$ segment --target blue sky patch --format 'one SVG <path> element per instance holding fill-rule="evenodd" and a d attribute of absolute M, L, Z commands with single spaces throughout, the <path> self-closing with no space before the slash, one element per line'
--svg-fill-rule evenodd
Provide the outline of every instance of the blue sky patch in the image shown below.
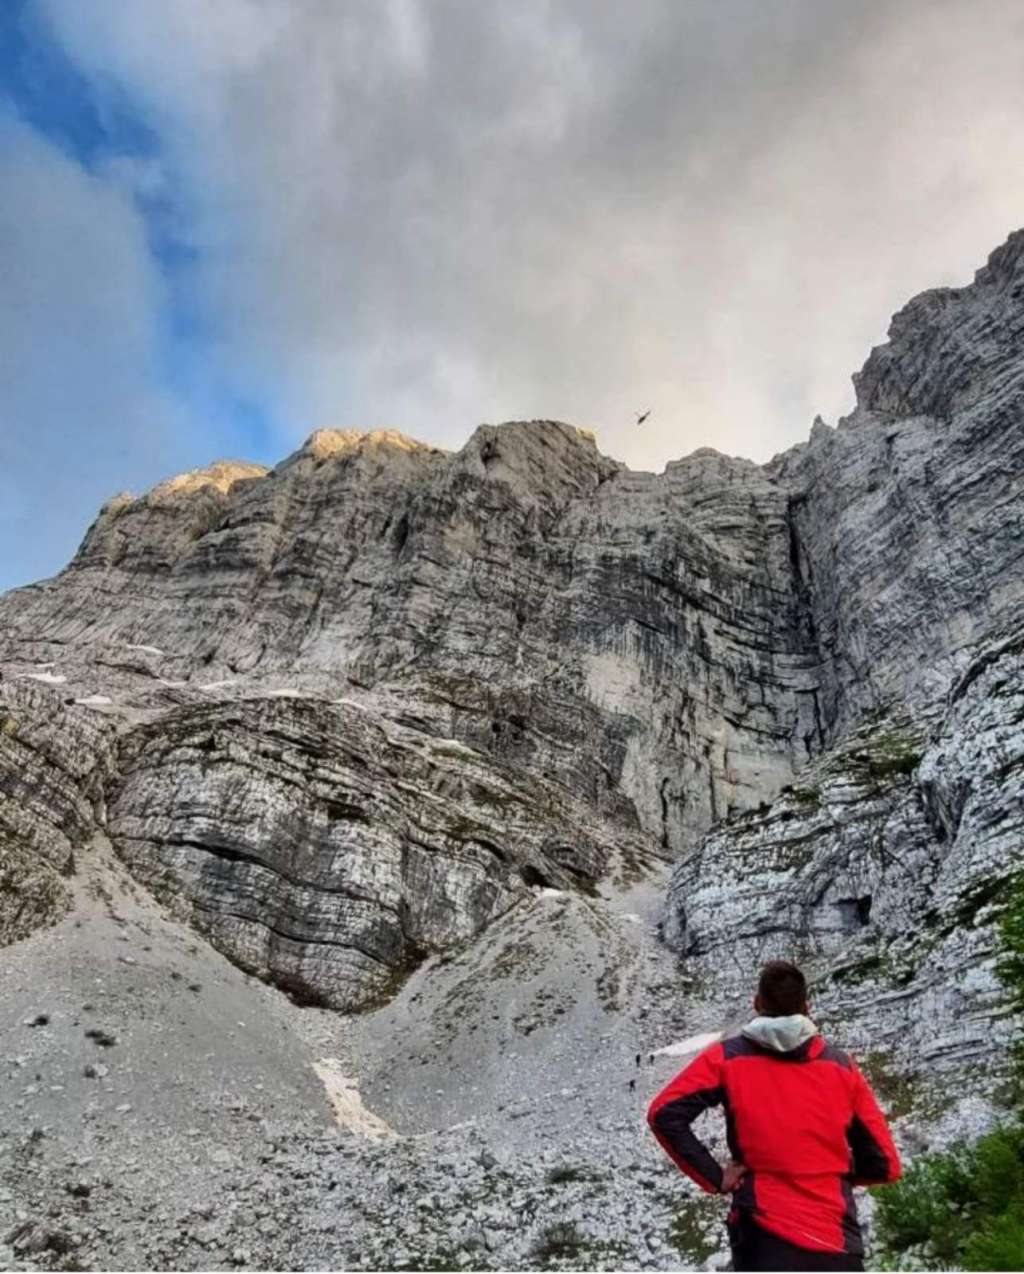
<path fill-rule="evenodd" d="M 0 101 L 60 151 L 99 180 L 115 182 L 128 191 L 142 219 L 148 248 L 165 284 L 163 311 L 157 315 L 161 347 L 154 352 L 163 386 L 184 402 L 196 417 L 216 425 L 216 434 L 228 434 L 239 455 L 260 459 L 280 452 L 271 415 L 251 396 L 225 384 L 207 353 L 215 338 L 197 286 L 201 255 L 190 237 L 192 203 L 186 178 L 171 165 L 156 127 L 148 120 L 146 108 L 112 77 L 86 76 L 67 54 L 32 0 L 5 0 L 0 9 Z M 132 180 L 131 164 L 150 177 Z"/>

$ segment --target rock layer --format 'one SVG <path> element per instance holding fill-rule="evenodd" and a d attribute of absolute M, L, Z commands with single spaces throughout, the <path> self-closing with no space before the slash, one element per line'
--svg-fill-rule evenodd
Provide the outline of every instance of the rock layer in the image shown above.
<path fill-rule="evenodd" d="M 996 977 L 996 923 L 1011 877 L 1020 871 L 1024 816 L 1024 642 L 1018 639 L 980 649 L 930 741 L 905 720 L 866 723 L 771 804 L 716 829 L 676 869 L 670 889 L 667 934 L 723 1013 L 737 1012 L 749 997 L 750 970 L 771 958 L 800 958 L 812 976 L 815 1015 L 843 1032 L 845 1042 L 863 1054 L 879 1053 L 896 1072 L 928 1082 L 969 1073 L 974 1093 L 1005 1074 L 1018 1025 L 1005 1011 L 1006 992 Z"/>
<path fill-rule="evenodd" d="M 399 695 L 407 714 L 509 762 L 561 780 L 600 809 L 628 797 L 642 826 L 670 849 L 717 817 L 791 776 L 792 759 L 816 744 L 812 673 L 816 659 L 793 585 L 787 496 L 754 465 L 705 451 L 670 466 L 663 475 L 632 474 L 599 454 L 591 436 L 566 425 L 534 422 L 478 430 L 462 452 L 450 456 L 393 434 L 316 434 L 302 450 L 265 477 L 198 474 L 135 501 L 106 506 L 69 569 L 54 581 L 12 594 L 0 612 L 7 656 L 35 660 L 150 647 L 166 652 L 158 670 L 166 678 L 213 684 L 287 676 L 290 685 L 338 692 L 353 684 Z"/>
<path fill-rule="evenodd" d="M 103 814 L 105 783 L 112 771 L 114 732 L 109 723 L 65 703 L 61 696 L 34 679 L 0 683 L 0 946 L 19 939 L 64 915 L 71 901 L 66 881 L 75 871 L 75 852 L 83 848 Z M 44 673 L 39 675 L 59 679 L 59 674 Z"/>
<path fill-rule="evenodd" d="M 121 751 L 119 778 L 110 795 L 109 830 L 131 872 L 243 967 L 275 981 L 303 1002 L 357 1008 L 394 987 L 396 979 L 429 955 L 467 941 L 513 905 L 541 888 L 590 888 L 632 844 L 638 863 L 646 856 L 640 838 L 614 837 L 556 785 L 501 767 L 457 740 L 429 737 L 347 703 L 265 698 L 179 711 L 134 731 Z"/>
<path fill-rule="evenodd" d="M 117 851 L 240 962 L 330 1004 L 365 1004 L 422 952 L 466 940 L 527 890 L 552 882 L 587 889 L 609 867 L 655 854 L 680 858 L 667 932 L 698 960 L 709 959 L 733 923 L 753 960 L 766 924 L 818 962 L 825 980 L 862 927 L 883 947 L 900 925 L 928 928 L 921 889 L 899 886 L 885 856 L 906 852 L 955 914 L 978 880 L 994 893 L 1016 863 L 1017 845 L 973 815 L 970 794 L 1021 730 L 990 678 L 1019 633 L 1022 569 L 1024 237 L 1015 234 L 968 288 L 928 293 L 907 305 L 857 379 L 856 412 L 763 467 L 703 449 L 655 474 L 633 473 L 599 453 L 591 434 L 551 421 L 482 427 L 453 455 L 389 432 L 321 431 L 275 469 L 225 462 L 106 504 L 73 562 L 56 578 L 0 598 L 0 665 L 7 708 L 38 686 L 30 731 L 49 741 L 17 764 L 29 779 L 4 791 L 3 825 L 15 829 L 19 855 L 59 863 L 64 807 L 77 830 L 107 821 Z M 925 755 L 914 775 L 840 777 L 870 713 L 883 713 Z M 989 1006 L 991 929 L 979 923 L 956 976 Z M 824 807 L 771 806 L 808 764 L 820 767 Z M 1012 830 L 1013 774 L 990 796 Z M 912 993 L 897 989 L 890 1022 Z"/>

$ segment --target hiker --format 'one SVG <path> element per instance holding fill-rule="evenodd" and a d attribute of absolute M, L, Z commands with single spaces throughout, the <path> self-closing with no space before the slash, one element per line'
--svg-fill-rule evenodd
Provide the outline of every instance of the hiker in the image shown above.
<path fill-rule="evenodd" d="M 653 1064 L 654 1062 L 654 1054 L 650 1052 L 649 1057 L 649 1064 Z"/>
<path fill-rule="evenodd" d="M 634 1092 L 636 1087 L 636 1083 L 635 1079 L 630 1079 L 628 1082 L 630 1092 Z"/>
<path fill-rule="evenodd" d="M 810 1017 L 805 977 L 794 964 L 774 960 L 761 971 L 754 1003 L 755 1016 L 741 1031 L 706 1048 L 655 1097 L 648 1110 L 648 1122 L 658 1141 L 676 1165 L 708 1193 L 733 1194 L 727 1226 L 735 1271 L 862 1271 L 863 1246 L 851 1186 L 895 1182 L 902 1168 L 884 1117 L 868 1084 L 851 1058 L 822 1038 Z M 691 1123 L 707 1108 L 723 1104 L 731 1162 L 723 1169 L 691 1130 Z"/>
<path fill-rule="evenodd" d="M 637 1052 L 635 1059 L 637 1068 L 639 1068 L 641 1064 L 641 1054 Z"/>

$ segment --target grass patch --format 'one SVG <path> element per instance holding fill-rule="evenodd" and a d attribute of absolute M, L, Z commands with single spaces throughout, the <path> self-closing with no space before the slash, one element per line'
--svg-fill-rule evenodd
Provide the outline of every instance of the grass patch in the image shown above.
<path fill-rule="evenodd" d="M 897 755 L 883 756 L 875 756 L 868 759 L 867 768 L 872 777 L 878 779 L 883 779 L 912 774 L 920 762 L 923 754 L 917 751 L 908 751 Z"/>
<path fill-rule="evenodd" d="M 856 962 L 840 966 L 831 971 L 830 977 L 832 981 L 838 984 L 851 983 L 855 984 L 884 972 L 883 958 L 879 954 L 873 953 Z"/>
<path fill-rule="evenodd" d="M 896 730 L 889 730 L 876 733 L 861 747 L 851 752 L 848 757 L 854 765 L 875 780 L 884 780 L 911 774 L 920 763 L 923 754 L 914 736 Z"/>
<path fill-rule="evenodd" d="M 543 1263 L 558 1260 L 564 1260 L 578 1257 L 584 1245 L 584 1237 L 575 1223 L 563 1221 L 547 1225 L 541 1232 L 532 1250 L 533 1259 Z"/>
<path fill-rule="evenodd" d="M 916 770 L 923 756 L 922 741 L 909 725 L 905 729 L 897 725 L 891 725 L 887 728 L 859 731 L 845 748 L 826 762 L 824 772 L 831 775 L 845 775 L 856 780 L 885 784 L 897 778 L 908 776 Z"/>
<path fill-rule="evenodd" d="M 866 1054 L 860 1061 L 860 1066 L 872 1087 L 880 1096 L 890 1119 L 898 1119 L 910 1113 L 920 1106 L 919 1082 L 915 1076 L 901 1073 L 891 1068 L 889 1055 L 880 1050 Z"/>
<path fill-rule="evenodd" d="M 669 1227 L 668 1241 L 688 1264 L 699 1269 L 721 1246 L 714 1236 L 721 1227 L 719 1220 L 711 1211 L 694 1200 L 687 1200 L 677 1206 Z"/>
<path fill-rule="evenodd" d="M 792 799 L 800 805 L 805 807 L 816 808 L 820 805 L 821 799 L 821 791 L 816 787 L 793 787 L 791 793 Z"/>

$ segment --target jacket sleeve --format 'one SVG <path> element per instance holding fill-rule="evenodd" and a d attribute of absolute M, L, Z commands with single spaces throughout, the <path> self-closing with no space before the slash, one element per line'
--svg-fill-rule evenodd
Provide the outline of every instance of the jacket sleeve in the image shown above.
<path fill-rule="evenodd" d="M 894 1144 L 885 1118 L 867 1081 L 859 1069 L 854 1065 L 853 1115 L 846 1134 L 852 1157 L 852 1173 L 855 1185 L 868 1185 L 894 1182 L 901 1176 L 902 1169 L 898 1153 Z"/>
<path fill-rule="evenodd" d="M 691 1124 L 703 1111 L 722 1102 L 724 1094 L 724 1057 L 722 1045 L 717 1043 L 704 1051 L 677 1075 L 651 1102 L 648 1112 L 648 1123 L 656 1139 L 676 1165 L 708 1193 L 720 1193 L 723 1176 L 722 1169 L 705 1146 L 691 1130 Z"/>

